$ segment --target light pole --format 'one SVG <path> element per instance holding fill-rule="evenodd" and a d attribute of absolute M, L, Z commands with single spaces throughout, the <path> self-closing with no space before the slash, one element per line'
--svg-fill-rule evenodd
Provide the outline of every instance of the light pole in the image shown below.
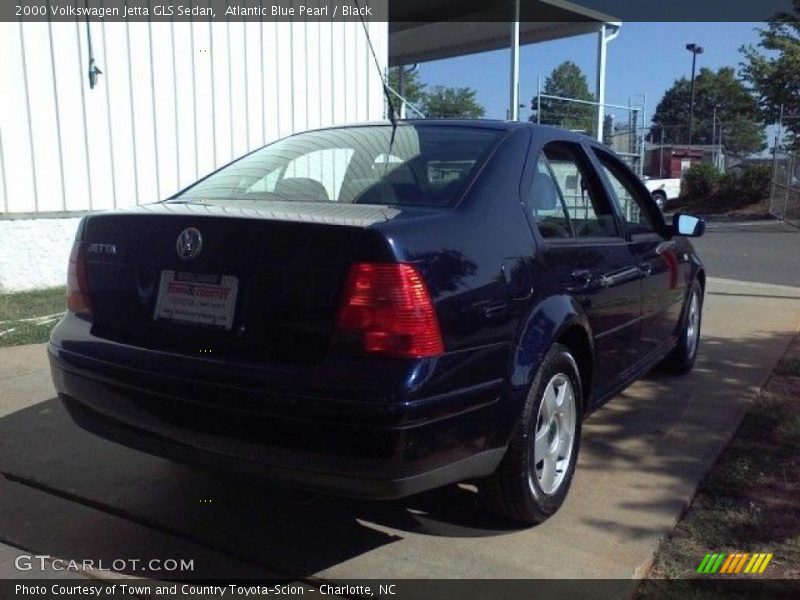
<path fill-rule="evenodd" d="M 695 95 L 695 81 L 696 63 L 697 55 L 704 53 L 704 48 L 695 43 L 686 44 L 686 49 L 691 52 L 693 56 L 692 61 L 691 92 L 690 111 L 688 145 L 691 146 L 692 141 L 694 113 Z"/>
<path fill-rule="evenodd" d="M 713 164 L 715 168 L 718 168 L 718 162 L 719 147 L 717 144 L 716 128 L 717 122 L 717 105 L 715 104 L 713 108 L 712 123 L 712 135 L 711 140 L 712 146 Z M 720 121 L 720 133 L 721 131 L 721 119 Z"/>

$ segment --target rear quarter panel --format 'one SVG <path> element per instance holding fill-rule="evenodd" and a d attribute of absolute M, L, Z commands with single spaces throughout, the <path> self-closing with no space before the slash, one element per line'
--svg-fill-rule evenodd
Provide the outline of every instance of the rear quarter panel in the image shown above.
<path fill-rule="evenodd" d="M 574 323 L 587 328 L 579 306 L 550 280 L 536 257 L 536 244 L 523 207 L 521 195 L 532 138 L 530 128 L 520 128 L 511 132 L 488 162 L 464 198 L 457 206 L 435 218 L 390 221 L 379 226 L 400 260 L 415 263 L 423 273 L 435 302 L 448 354 L 431 365 L 419 382 L 427 394 L 493 380 L 501 383 L 488 447 L 502 446 L 506 444 L 542 357 L 563 330 Z M 527 295 L 521 293 L 527 287 Z"/>

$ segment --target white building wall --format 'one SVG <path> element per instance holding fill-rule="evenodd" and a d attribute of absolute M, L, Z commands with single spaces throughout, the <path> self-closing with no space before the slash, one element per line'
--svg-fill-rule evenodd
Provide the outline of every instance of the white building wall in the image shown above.
<path fill-rule="evenodd" d="M 0 288 L 0 292 L 47 286 L 62 280 L 71 238 L 77 223 L 74 211 L 96 211 L 156 201 L 165 198 L 236 157 L 289 133 L 335 124 L 383 119 L 384 107 L 380 75 L 372 60 L 361 23 L 291 22 L 146 23 L 102 22 L 90 24 L 95 60 L 103 72 L 94 90 L 88 84 L 88 44 L 86 23 L 0 23 Z M 382 69 L 387 64 L 388 28 L 385 22 L 367 24 Z M 28 265 L 24 278 L 16 266 L 22 260 Z"/>

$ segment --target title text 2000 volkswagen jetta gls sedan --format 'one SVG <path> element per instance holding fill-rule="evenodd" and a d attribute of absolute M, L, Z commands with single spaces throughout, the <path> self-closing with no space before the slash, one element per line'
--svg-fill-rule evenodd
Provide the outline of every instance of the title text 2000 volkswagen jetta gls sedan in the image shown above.
<path fill-rule="evenodd" d="M 703 221 L 679 214 L 668 225 L 640 180 L 606 146 L 562 130 L 520 123 L 430 120 L 326 129 L 288 137 L 241 158 L 166 201 L 87 217 L 80 224 L 69 265 L 68 313 L 52 334 L 49 350 L 56 390 L 74 419 L 80 426 L 119 443 L 178 460 L 258 473 L 291 485 L 351 496 L 397 498 L 465 479 L 476 480 L 486 507 L 514 519 L 536 524 L 555 512 L 565 498 L 576 465 L 582 418 L 660 362 L 679 373 L 691 369 L 697 353 L 705 272 L 686 237 L 702 234 Z"/>

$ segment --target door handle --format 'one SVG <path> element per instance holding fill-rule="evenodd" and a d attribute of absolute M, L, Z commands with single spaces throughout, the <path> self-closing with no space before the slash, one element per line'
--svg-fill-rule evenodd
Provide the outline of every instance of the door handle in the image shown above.
<path fill-rule="evenodd" d="M 568 287 L 568 291 L 576 292 L 585 291 L 591 286 L 594 276 L 590 270 L 584 269 L 579 269 L 572 272 L 570 276 L 573 281 L 575 281 L 576 285 Z"/>
<path fill-rule="evenodd" d="M 490 320 L 502 315 L 508 310 L 508 303 L 501 301 L 497 301 L 495 302 L 490 302 L 482 305 L 481 308 L 484 318 Z"/>
<path fill-rule="evenodd" d="M 587 284 L 592 280 L 592 271 L 582 269 L 571 272 L 571 278 L 578 283 Z"/>

